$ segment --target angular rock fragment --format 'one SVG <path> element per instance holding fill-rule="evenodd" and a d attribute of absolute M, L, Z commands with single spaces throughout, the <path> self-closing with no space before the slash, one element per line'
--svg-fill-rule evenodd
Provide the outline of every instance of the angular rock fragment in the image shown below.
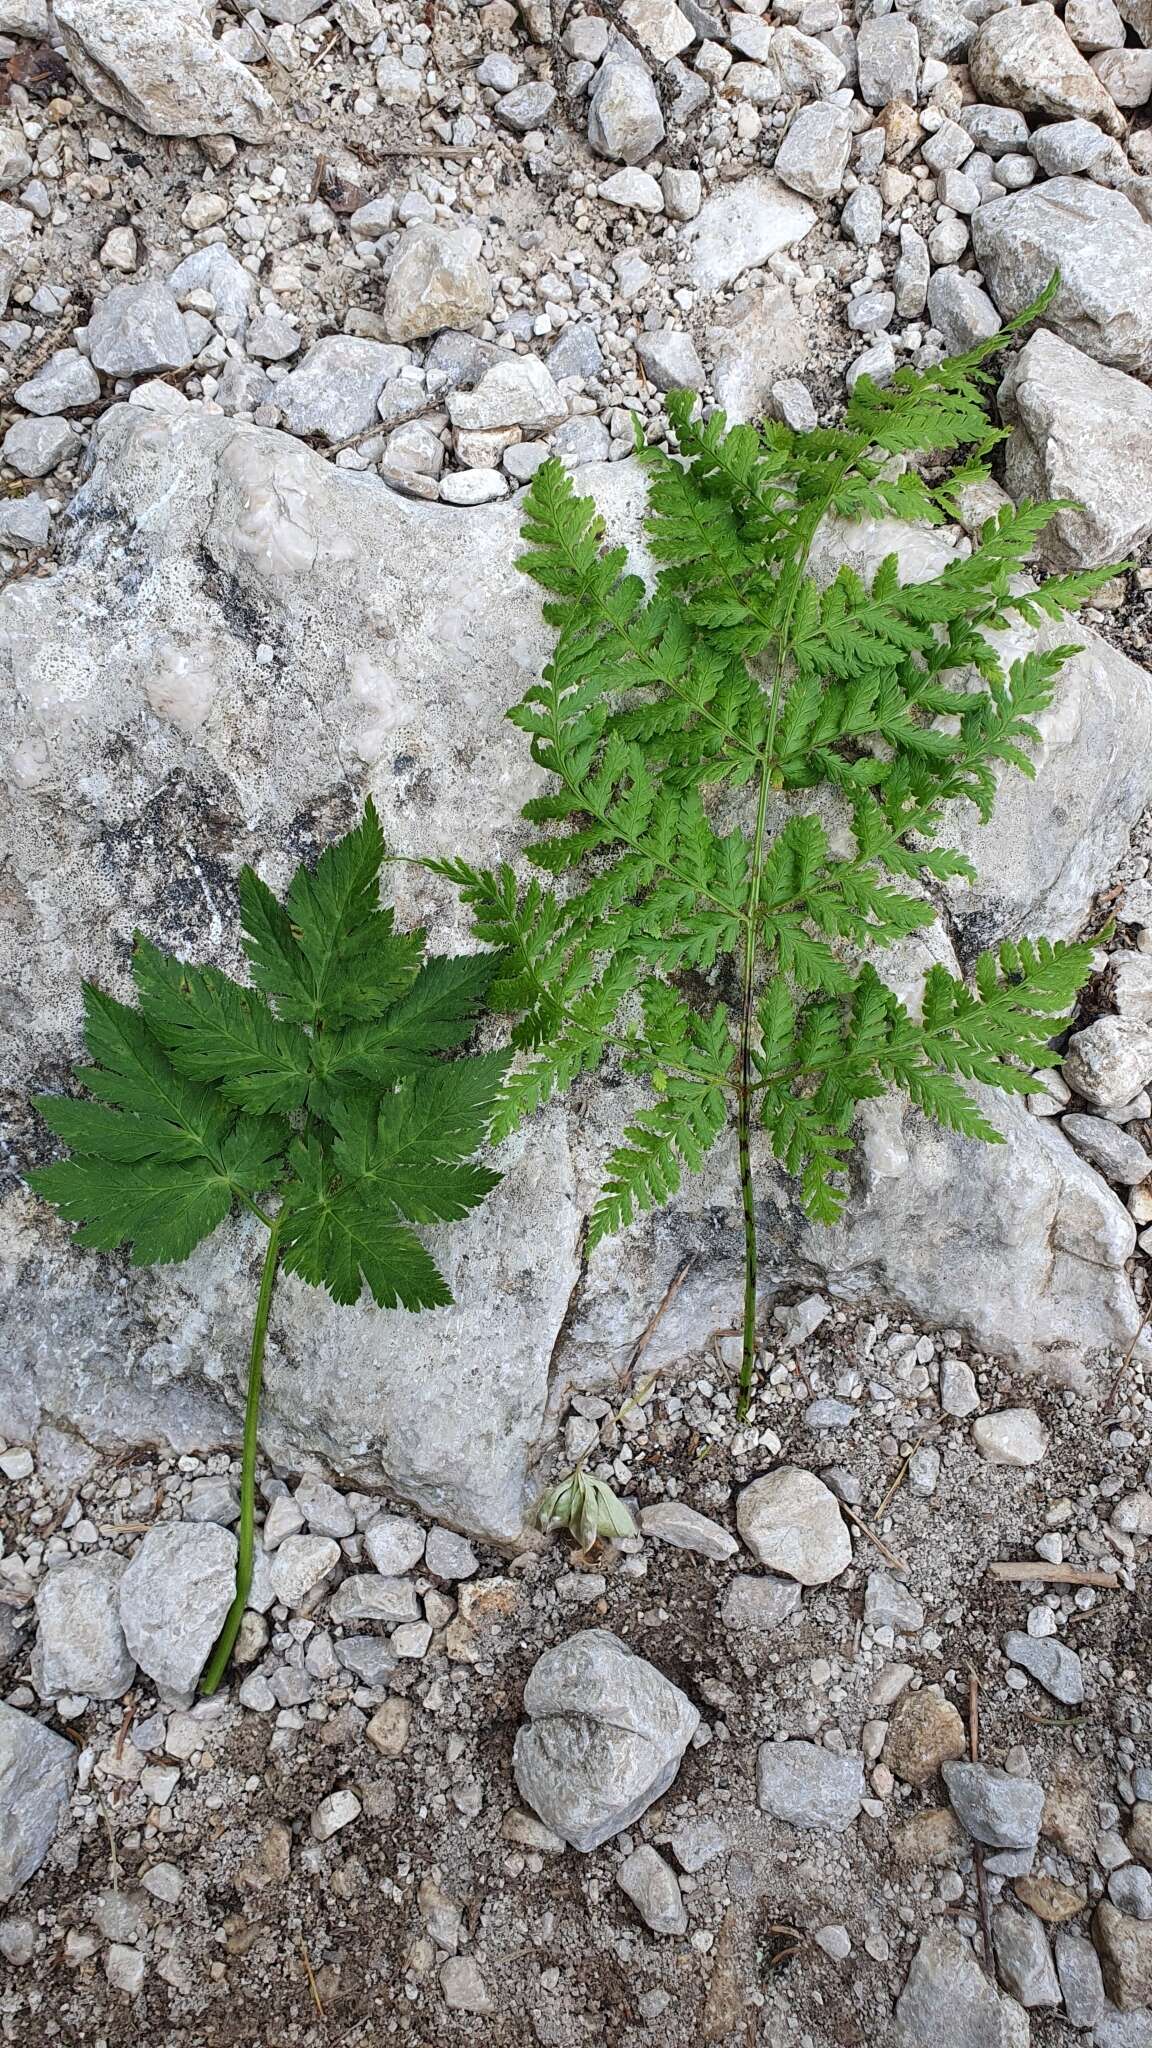
<path fill-rule="evenodd" d="M 143 1670 L 167 1696 L 192 1693 L 224 1620 L 235 1591 L 237 1537 L 218 1525 L 171 1522 L 156 1525 L 145 1534 L 120 1580 L 119 1616 L 129 1651 Z"/>
<path fill-rule="evenodd" d="M 793 1739 L 785 1742 L 766 1742 L 759 1748 L 757 1762 L 757 1800 L 762 1811 L 797 1828 L 843 1833 L 859 1815 L 865 1789 L 863 1760 L 858 1756 L 842 1755 L 806 1741 Z"/>
<path fill-rule="evenodd" d="M 670 1786 L 699 1721 L 698 1711 L 676 1685 L 606 1630 L 584 1630 L 541 1655 L 530 1674 L 523 1698 L 527 1722 L 516 1735 L 513 1764 L 518 1790 L 540 1818 L 573 1847 L 587 1853 L 629 1826 Z"/>
<path fill-rule="evenodd" d="M 766 1569 L 794 1579 L 804 1586 L 822 1585 L 837 1577 L 852 1560 L 851 1538 L 835 1497 L 817 1476 L 795 1467 L 781 1466 L 743 1489 L 737 1501 L 737 1525 L 747 1546 Z"/>
<path fill-rule="evenodd" d="M 95 99 L 153 135 L 193 137 L 232 134 L 252 143 L 270 136 L 278 120 L 276 104 L 260 80 L 213 39 L 204 10 L 193 0 L 58 0 L 52 12 L 77 81 Z"/>
<path fill-rule="evenodd" d="M 77 1765 L 77 1752 L 73 1745 L 30 1716 L 0 1702 L 0 1905 L 10 1899 L 39 1869 L 49 1851 L 66 1814 Z"/>
<path fill-rule="evenodd" d="M 1011 1999 L 1000 1994 L 986 1976 L 970 1944 L 953 1928 L 935 1927 L 922 1937 L 896 2008 L 896 2040 L 899 2048 L 938 2048 L 943 2039 L 953 2048 L 1028 2048 L 1030 2033 L 1028 2017 Z"/>
<path fill-rule="evenodd" d="M 36 1601 L 38 1632 L 33 1662 L 33 1680 L 42 1699 L 55 1699 L 68 1694 L 99 1700 L 118 1699 L 131 1683 L 136 1666 L 126 1643 L 119 1615 L 119 1596 L 127 1561 L 113 1553 L 101 1553 L 60 1565 L 49 1571 L 39 1588 Z"/>
<path fill-rule="evenodd" d="M 1001 9 L 990 16 L 976 33 L 968 53 L 973 86 L 986 99 L 1056 119 L 1083 117 L 1094 120 L 1110 135 L 1118 136 L 1124 133 L 1124 121 L 1111 97 L 1089 63 L 1079 53 L 1049 0 L 1038 0 L 1026 7 Z"/>

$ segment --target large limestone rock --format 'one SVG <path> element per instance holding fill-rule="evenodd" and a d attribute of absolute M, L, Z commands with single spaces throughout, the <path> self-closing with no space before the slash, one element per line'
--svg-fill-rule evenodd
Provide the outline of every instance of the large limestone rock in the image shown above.
<path fill-rule="evenodd" d="M 82 974 L 124 995 L 131 930 L 236 969 L 235 872 L 252 859 L 274 885 L 352 819 L 370 789 L 397 851 L 506 858 L 521 844 L 520 808 L 541 780 L 503 711 L 537 673 L 550 645 L 535 588 L 515 569 L 519 516 L 515 503 L 458 511 L 399 498 L 372 476 L 339 470 L 288 436 L 190 410 L 173 419 L 124 405 L 98 423 L 93 472 L 72 505 L 66 563 L 51 578 L 20 580 L 0 596 L 0 767 L 10 818 L 0 943 L 4 1058 L 21 1091 L 63 1084 L 77 1050 Z M 419 1317 L 340 1307 L 289 1277 L 279 1285 L 270 1332 L 263 1428 L 268 1452 L 390 1489 L 438 1520 L 482 1534 L 515 1535 L 533 1453 L 564 1378 L 614 1371 L 689 1251 L 695 1264 L 653 1339 L 651 1364 L 688 1354 L 738 1308 L 740 1226 L 731 1146 L 724 1140 L 672 1208 L 601 1248 L 583 1271 L 580 1238 L 605 1156 L 637 1103 L 629 1090 L 589 1082 L 503 1147 L 504 1182 L 484 1208 L 435 1242 L 457 1305 Z M 1052 1125 L 999 1100 L 991 1112 L 1011 1142 L 994 1150 L 951 1137 L 895 1103 L 871 1106 L 848 1219 L 830 1233 L 803 1224 L 793 1190 L 759 1148 L 764 1286 L 826 1284 L 851 1295 L 876 1289 L 1032 1365 L 1065 1372 L 1133 1334 L 1137 1318 L 1124 1270 L 1135 1229 L 1123 1206 Z M 17 1184 L 0 1211 L 0 1339 L 15 1367 L 0 1386 L 0 1434 L 26 1441 L 42 1419 L 79 1420 L 94 1443 L 163 1441 L 181 1450 L 236 1439 L 261 1242 L 246 1222 L 227 1225 L 180 1267 L 136 1271 L 72 1248 L 70 1232 Z M 1009 825 L 973 835 L 982 881 L 952 913 L 966 951 L 1008 929 L 1074 930 L 1152 791 L 1146 678 L 1083 627 L 1085 648 L 1055 706 L 1039 782 L 1012 779 Z M 865 568 L 899 545 L 907 574 L 929 574 L 948 542 L 883 522 L 822 537 L 821 574 L 846 555 Z M 471 943 L 453 891 L 411 866 L 394 871 L 402 918 L 425 921 L 440 948 Z M 584 472 L 609 524 L 642 566 L 643 477 L 630 462 Z M 892 965 L 915 989 L 928 958 L 923 945 Z M 42 1157 L 47 1136 L 29 1113 L 20 1156 Z M 956 965 L 943 929 L 932 936 L 939 957 Z"/>
<path fill-rule="evenodd" d="M 76 79 L 92 97 L 153 135 L 191 137 L 229 133 L 252 143 L 271 135 L 277 120 L 277 104 L 253 72 L 233 58 L 213 39 L 207 13 L 198 0 L 55 0 L 54 19 Z"/>
<path fill-rule="evenodd" d="M 1031 303 L 1059 270 L 1060 286 L 1045 316 L 1046 324 L 1060 337 L 1099 361 L 1144 378 L 1152 371 L 1152 229 L 1125 194 L 1083 178 L 1058 177 L 980 207 L 972 219 L 973 248 L 987 285 L 1001 313 L 1009 318 Z"/>
<path fill-rule="evenodd" d="M 1015 498 L 1064 501 L 1041 544 L 1045 558 L 1056 568 L 1095 566 L 1123 559 L 1140 546 L 1152 531 L 1152 392 L 1135 378 L 1104 366 L 1043 328 L 1036 331 L 1011 365 L 998 393 L 1001 417 L 1013 430 L 1006 447 L 1006 483 Z"/>
<path fill-rule="evenodd" d="M 1001 9 L 986 20 L 971 42 L 968 58 L 973 85 L 982 98 L 1054 119 L 1087 118 L 1096 121 L 1105 132 L 1116 137 L 1124 133 L 1125 121 L 1099 78 L 1075 45 L 1053 7 L 1042 0 L 1033 5 Z"/>

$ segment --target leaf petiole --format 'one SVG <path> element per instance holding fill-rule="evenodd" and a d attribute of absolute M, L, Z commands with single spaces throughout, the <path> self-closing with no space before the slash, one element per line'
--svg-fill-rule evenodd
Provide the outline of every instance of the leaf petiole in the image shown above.
<path fill-rule="evenodd" d="M 280 1222 L 278 1217 L 270 1226 L 250 1351 L 243 1435 L 239 1545 L 235 1593 L 222 1629 L 201 1678 L 200 1691 L 205 1698 L 215 1692 L 228 1666 L 246 1608 L 253 1575 L 255 1502 L 255 1479 L 263 1358 L 273 1293 L 280 1255 Z"/>

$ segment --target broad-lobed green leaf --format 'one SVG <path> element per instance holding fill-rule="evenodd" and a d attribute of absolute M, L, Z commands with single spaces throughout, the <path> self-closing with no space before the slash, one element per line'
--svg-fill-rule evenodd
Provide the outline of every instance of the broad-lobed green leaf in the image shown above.
<path fill-rule="evenodd" d="M 243 987 L 213 966 L 190 966 L 137 933 L 132 965 L 140 1007 L 137 1011 L 91 988 L 86 991 L 86 1039 L 95 1064 L 77 1075 L 96 1100 L 44 1096 L 38 1103 L 49 1126 L 73 1153 L 30 1176 L 31 1184 L 80 1227 L 80 1241 L 107 1250 L 128 1242 L 135 1263 L 182 1258 L 240 1202 L 251 1207 L 275 1189 L 287 1266 L 345 1302 L 357 1299 L 365 1282 L 381 1305 L 419 1308 L 450 1298 L 433 1260 L 406 1224 L 457 1221 L 483 1200 L 500 1176 L 472 1157 L 485 1141 L 499 1100 L 506 1054 L 445 1060 L 472 1035 L 500 954 L 423 959 L 424 933 L 399 934 L 378 896 L 383 839 L 370 801 L 359 825 L 293 878 L 283 906 L 249 868 L 238 883 L 246 945 L 256 987 Z"/>

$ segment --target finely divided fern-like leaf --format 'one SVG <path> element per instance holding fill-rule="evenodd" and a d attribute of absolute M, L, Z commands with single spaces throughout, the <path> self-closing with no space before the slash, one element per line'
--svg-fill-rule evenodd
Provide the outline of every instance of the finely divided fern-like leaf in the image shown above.
<path fill-rule="evenodd" d="M 610 1058 L 649 1089 L 612 1159 L 590 1232 L 592 1242 L 670 1196 L 723 1129 L 730 1105 L 744 1130 L 755 1110 L 811 1217 L 832 1222 L 841 1211 L 857 1106 L 893 1086 L 953 1131 L 990 1140 L 998 1134 L 969 1086 L 1026 1089 L 1089 968 L 1086 950 L 1021 946 L 978 969 L 974 988 L 935 969 L 919 1024 L 861 957 L 904 940 L 934 920 L 933 884 L 974 877 L 970 861 L 946 844 L 949 805 L 964 801 L 987 819 L 1005 769 L 1030 774 L 1038 724 L 1072 647 L 1037 648 L 1005 664 L 1004 628 L 1065 616 L 1112 571 L 1084 572 L 1036 586 L 1027 573 L 1053 505 L 1007 506 L 929 579 L 907 582 L 893 554 L 867 579 L 847 566 L 823 589 L 807 567 L 817 530 L 830 518 L 894 517 L 940 524 L 955 517 L 960 489 L 983 476 L 1000 431 L 988 415 L 995 354 L 1047 305 L 1056 283 L 999 335 L 922 373 L 903 369 L 884 390 L 861 378 L 840 426 L 799 434 L 780 423 L 733 427 L 683 392 L 667 400 L 673 451 L 636 442 L 648 477 L 647 545 L 656 580 L 647 588 L 557 461 L 542 465 L 527 496 L 522 567 L 542 587 L 556 645 L 541 677 L 510 712 L 549 782 L 526 808 L 532 880 L 445 862 L 472 909 L 477 936 L 505 954 L 490 995 L 514 1015 L 518 1061 L 506 1080 L 500 1129 Z M 828 790 L 853 827 L 854 853 L 810 800 L 789 815 L 790 793 Z"/>

